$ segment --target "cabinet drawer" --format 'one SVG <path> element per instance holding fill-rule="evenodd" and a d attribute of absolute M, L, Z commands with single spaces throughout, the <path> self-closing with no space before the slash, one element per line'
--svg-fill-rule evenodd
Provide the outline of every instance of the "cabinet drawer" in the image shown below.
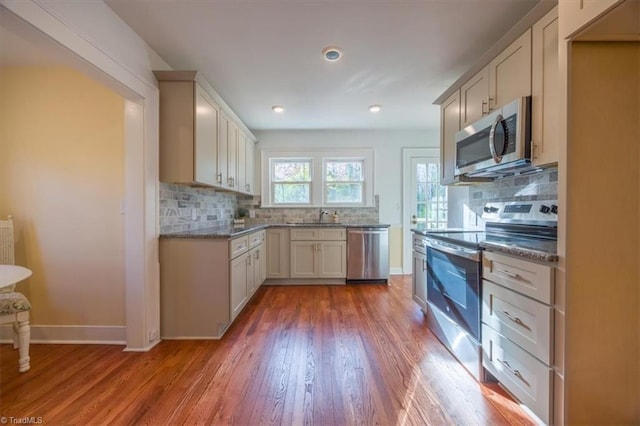
<path fill-rule="evenodd" d="M 551 331 L 552 309 L 548 306 L 485 280 L 483 286 L 482 321 L 505 336 L 543 362 L 547 365 L 551 365 Z"/>
<path fill-rule="evenodd" d="M 256 232 L 251 234 L 248 236 L 248 240 L 249 248 L 251 248 L 255 247 L 259 245 L 264 241 L 265 233 L 264 231 L 259 231 L 261 232 Z"/>
<path fill-rule="evenodd" d="M 230 258 L 232 259 L 244 253 L 248 250 L 249 238 L 247 235 L 242 237 L 236 238 L 229 241 Z"/>
<path fill-rule="evenodd" d="M 554 277 L 554 268 L 550 266 L 527 261 L 487 251 L 483 251 L 483 278 L 502 285 L 523 294 L 547 304 L 553 304 L 552 300 Z"/>
<path fill-rule="evenodd" d="M 293 241 L 308 241 L 312 240 L 335 241 L 346 241 L 346 228 L 339 228 L 329 227 L 327 228 L 300 228 L 291 230 L 290 239 Z"/>
<path fill-rule="evenodd" d="M 497 378 L 503 386 L 540 418 L 545 424 L 550 424 L 550 417 L 552 400 L 551 383 L 553 370 L 486 325 L 482 326 L 483 366 Z"/>

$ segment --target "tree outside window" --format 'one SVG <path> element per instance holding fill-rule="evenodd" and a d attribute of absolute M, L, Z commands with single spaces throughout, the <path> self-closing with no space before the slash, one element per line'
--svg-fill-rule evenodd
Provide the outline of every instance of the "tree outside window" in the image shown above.
<path fill-rule="evenodd" d="M 364 185 L 364 160 L 329 160 L 325 162 L 325 199 L 326 203 L 337 203 L 346 204 L 353 203 L 358 204 L 363 203 Z"/>
<path fill-rule="evenodd" d="M 307 159 L 294 159 L 280 160 L 274 159 L 272 162 L 272 178 L 271 176 L 273 200 L 274 204 L 310 204 L 311 200 L 311 160 Z"/>

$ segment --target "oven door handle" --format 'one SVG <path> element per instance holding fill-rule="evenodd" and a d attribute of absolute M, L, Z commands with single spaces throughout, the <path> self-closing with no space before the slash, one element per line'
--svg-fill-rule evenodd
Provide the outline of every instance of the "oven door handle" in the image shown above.
<path fill-rule="evenodd" d="M 439 242 L 432 240 L 427 240 L 424 244 L 428 247 L 438 251 L 476 261 L 480 261 L 480 250 L 475 250 L 463 248 L 457 249 L 456 248 L 441 244 Z"/>

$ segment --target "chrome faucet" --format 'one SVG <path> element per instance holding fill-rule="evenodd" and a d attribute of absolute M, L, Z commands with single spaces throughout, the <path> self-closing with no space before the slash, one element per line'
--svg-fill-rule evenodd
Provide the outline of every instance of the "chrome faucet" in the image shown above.
<path fill-rule="evenodd" d="M 319 223 L 323 223 L 323 219 L 324 215 L 328 215 L 329 213 L 328 211 L 324 210 L 321 209 L 319 213 Z"/>

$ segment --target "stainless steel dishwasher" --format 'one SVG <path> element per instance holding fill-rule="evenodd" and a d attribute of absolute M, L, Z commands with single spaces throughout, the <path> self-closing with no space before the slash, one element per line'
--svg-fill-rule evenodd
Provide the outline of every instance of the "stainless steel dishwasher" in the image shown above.
<path fill-rule="evenodd" d="M 389 278 L 389 243 L 388 228 L 384 227 L 347 227 L 347 281 L 358 282 L 373 281 L 388 282 Z"/>

